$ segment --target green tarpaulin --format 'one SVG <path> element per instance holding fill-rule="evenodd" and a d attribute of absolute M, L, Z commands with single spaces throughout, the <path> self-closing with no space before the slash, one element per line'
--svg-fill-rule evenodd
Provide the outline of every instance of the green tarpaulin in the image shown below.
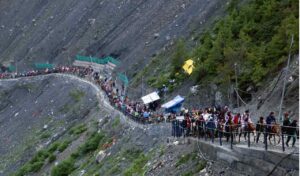
<path fill-rule="evenodd" d="M 109 62 L 110 62 L 115 65 L 119 65 L 121 63 L 119 61 L 114 58 L 109 56 L 110 57 L 103 58 L 105 59 Z"/>
<path fill-rule="evenodd" d="M 12 72 L 16 71 L 16 67 L 12 65 L 11 65 L 8 67 L 8 71 L 11 72 Z"/>
<path fill-rule="evenodd" d="M 117 65 L 121 62 L 118 61 L 114 58 L 109 56 L 101 59 L 100 58 L 92 57 L 77 55 L 76 56 L 76 60 L 80 61 L 91 62 L 99 64 L 103 64 L 103 65 L 108 63 L 109 62 L 113 63 L 113 64 Z"/>
<path fill-rule="evenodd" d="M 118 78 L 126 85 L 128 85 L 129 82 L 127 76 L 121 73 L 118 73 Z"/>
<path fill-rule="evenodd" d="M 105 62 L 102 60 L 98 58 L 94 57 L 90 57 L 84 56 L 76 55 L 76 60 L 81 61 L 91 62 L 101 64 L 105 64 L 108 62 Z"/>
<path fill-rule="evenodd" d="M 54 65 L 53 64 L 43 63 L 35 63 L 34 66 L 36 69 L 53 69 L 54 67 Z"/>

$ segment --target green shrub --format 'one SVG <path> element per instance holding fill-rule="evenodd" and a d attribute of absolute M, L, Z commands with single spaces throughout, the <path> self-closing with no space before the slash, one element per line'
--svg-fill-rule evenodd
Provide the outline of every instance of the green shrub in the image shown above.
<path fill-rule="evenodd" d="M 52 135 L 49 133 L 43 133 L 40 137 L 40 139 L 45 139 L 50 137 Z"/>
<path fill-rule="evenodd" d="M 134 160 L 130 167 L 126 170 L 125 169 L 124 175 L 127 176 L 138 175 L 142 175 L 144 171 L 144 167 L 148 160 L 148 157 L 146 155 L 142 154 L 140 154 L 138 158 Z"/>
<path fill-rule="evenodd" d="M 207 164 L 207 162 L 203 160 L 202 160 L 200 161 L 199 161 L 195 168 L 195 173 L 197 173 L 205 168 Z"/>
<path fill-rule="evenodd" d="M 44 162 L 35 162 L 31 164 L 31 170 L 29 171 L 33 172 L 36 172 L 40 170 L 44 164 Z"/>
<path fill-rule="evenodd" d="M 52 143 L 48 150 L 49 153 L 51 153 L 55 152 L 60 145 L 60 143 L 59 142 L 55 142 L 53 143 Z"/>
<path fill-rule="evenodd" d="M 77 135 L 82 133 L 86 131 L 87 129 L 86 124 L 80 124 L 76 126 L 75 126 L 70 129 L 69 134 L 73 134 Z"/>
<path fill-rule="evenodd" d="M 56 160 L 56 155 L 52 154 L 49 156 L 49 161 L 48 159 L 49 163 L 51 163 Z"/>
<path fill-rule="evenodd" d="M 73 172 L 71 171 L 74 171 L 76 169 L 74 163 L 75 161 L 71 158 L 69 158 L 65 160 L 58 164 L 58 165 L 53 167 L 51 171 L 51 176 L 67 176 Z"/>
<path fill-rule="evenodd" d="M 23 165 L 15 175 L 16 176 L 23 176 L 30 172 L 31 170 L 31 165 L 27 163 L 28 164 Z"/>
<path fill-rule="evenodd" d="M 194 155 L 190 153 L 186 155 L 182 155 L 179 159 L 175 165 L 175 167 L 177 167 L 183 164 L 184 164 L 190 160 L 193 156 Z"/>
<path fill-rule="evenodd" d="M 32 164 L 38 162 L 44 162 L 47 158 L 49 156 L 49 152 L 45 150 L 42 150 L 38 151 L 36 155 L 30 160 L 30 164 Z"/>
<path fill-rule="evenodd" d="M 79 157 L 79 153 L 77 152 L 75 152 L 71 154 L 70 157 L 73 157 L 71 158 L 75 159 Z"/>
<path fill-rule="evenodd" d="M 14 175 L 19 176 L 27 175 L 28 173 L 35 172 L 39 171 L 44 164 L 45 160 L 48 158 L 49 154 L 49 152 L 45 150 L 39 150 L 30 161 L 21 167 L 21 169 Z"/>
<path fill-rule="evenodd" d="M 118 164 L 116 165 L 115 165 L 106 173 L 109 175 L 116 175 L 120 173 L 121 173 L 120 165 Z"/>
<path fill-rule="evenodd" d="M 113 128 L 116 128 L 120 123 L 120 117 L 116 117 L 113 122 L 112 125 Z"/>
<path fill-rule="evenodd" d="M 70 141 L 67 140 L 63 142 L 59 145 L 58 150 L 60 152 L 62 152 L 69 146 L 70 142 Z"/>
<path fill-rule="evenodd" d="M 80 147 L 80 151 L 79 153 L 81 154 L 85 154 L 95 150 L 98 148 L 99 144 L 101 141 L 105 136 L 104 134 L 100 133 L 94 132 L 87 140 L 84 144 L 84 145 Z"/>

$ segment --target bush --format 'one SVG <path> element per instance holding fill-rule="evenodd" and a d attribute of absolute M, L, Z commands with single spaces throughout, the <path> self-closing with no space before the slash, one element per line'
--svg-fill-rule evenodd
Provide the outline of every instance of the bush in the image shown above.
<path fill-rule="evenodd" d="M 144 169 L 144 167 L 148 160 L 148 157 L 143 154 L 140 154 L 138 158 L 134 160 L 132 164 L 124 173 L 125 176 L 139 175 L 143 175 Z"/>
<path fill-rule="evenodd" d="M 55 152 L 60 145 L 60 143 L 58 142 L 54 142 L 54 144 L 53 142 L 48 150 L 49 153 L 51 153 Z"/>
<path fill-rule="evenodd" d="M 58 150 L 59 152 L 63 152 L 68 146 L 70 143 L 70 141 L 65 141 L 59 145 Z"/>
<path fill-rule="evenodd" d="M 23 166 L 21 168 L 15 175 L 17 176 L 21 176 L 26 175 L 31 172 L 35 172 L 39 171 L 44 164 L 45 160 L 48 158 L 49 154 L 49 152 L 45 150 L 39 150 L 35 156 L 27 163 Z"/>
<path fill-rule="evenodd" d="M 79 157 L 79 153 L 77 152 L 75 152 L 70 155 L 73 159 L 75 159 Z"/>
<path fill-rule="evenodd" d="M 49 156 L 49 152 L 45 150 L 42 150 L 38 151 L 36 155 L 31 159 L 30 164 L 33 164 L 37 162 L 44 162 L 47 158 Z"/>
<path fill-rule="evenodd" d="M 32 172 L 36 172 L 40 170 L 44 164 L 44 162 L 40 161 L 38 162 L 36 162 L 31 164 L 31 168 L 30 171 Z"/>
<path fill-rule="evenodd" d="M 82 133 L 86 131 L 87 129 L 86 124 L 80 124 L 76 126 L 75 126 L 70 129 L 69 134 L 73 134 L 77 135 Z"/>
<path fill-rule="evenodd" d="M 43 133 L 40 137 L 40 139 L 45 139 L 50 137 L 52 135 L 48 133 Z"/>
<path fill-rule="evenodd" d="M 96 132 L 94 132 L 87 140 L 84 144 L 84 145 L 79 148 L 80 152 L 78 153 L 83 154 L 85 154 L 95 150 L 98 148 L 99 144 L 101 141 L 105 136 L 104 134 L 100 134 Z"/>
<path fill-rule="evenodd" d="M 120 123 L 120 117 L 116 117 L 113 122 L 112 125 L 113 128 L 116 128 Z"/>
<path fill-rule="evenodd" d="M 51 171 L 51 176 L 67 176 L 72 173 L 72 171 L 76 169 L 74 163 L 75 162 L 72 158 L 68 158 L 70 159 L 67 159 L 63 161 L 56 166 L 53 167 Z"/>
<path fill-rule="evenodd" d="M 51 163 L 56 160 L 56 155 L 52 154 L 49 156 L 48 162 L 49 160 L 49 163 Z"/>
<path fill-rule="evenodd" d="M 178 161 L 175 165 L 175 167 L 177 167 L 187 162 L 191 159 L 192 155 L 190 152 L 189 154 L 185 155 L 183 155 L 180 157 Z"/>

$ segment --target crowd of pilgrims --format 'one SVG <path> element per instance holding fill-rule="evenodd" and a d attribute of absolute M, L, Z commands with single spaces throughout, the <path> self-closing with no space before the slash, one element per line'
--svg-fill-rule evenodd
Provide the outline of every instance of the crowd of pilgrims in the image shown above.
<path fill-rule="evenodd" d="M 92 73 L 93 71 L 93 69 L 89 67 L 87 68 L 72 66 L 71 67 L 65 66 L 58 66 L 51 69 L 45 69 L 33 70 L 22 72 L 8 72 L 3 69 L 2 72 L 0 69 L 0 79 L 7 79 L 23 77 L 28 77 L 33 76 L 44 75 L 54 73 L 63 73 L 74 74 L 78 76 L 83 77 Z"/>
<path fill-rule="evenodd" d="M 147 123 L 172 122 L 172 135 L 177 137 L 184 136 L 207 137 L 211 138 L 220 137 L 225 137 L 227 141 L 234 137 L 238 137 L 238 141 L 242 137 L 246 140 L 248 139 L 250 132 L 254 134 L 256 143 L 260 142 L 260 136 L 267 135 L 270 141 L 272 136 L 277 135 L 281 129 L 276 120 L 274 112 L 271 112 L 266 118 L 262 117 L 255 123 L 251 117 L 249 109 L 242 113 L 233 114 L 227 106 L 221 107 L 211 107 L 200 109 L 195 109 L 189 110 L 183 108 L 179 113 L 164 113 L 161 111 L 156 111 L 160 109 L 158 104 L 154 105 L 150 104 L 146 105 L 141 102 L 136 102 L 131 100 L 126 96 L 124 94 L 124 87 L 122 86 L 121 90 L 118 89 L 115 82 L 111 78 L 107 78 L 100 80 L 97 74 L 93 77 L 101 86 L 102 90 L 104 90 L 109 99 L 111 105 L 120 110 L 127 116 L 136 121 L 143 123 Z M 290 121 L 288 112 L 283 115 L 285 119 L 283 125 L 282 132 L 288 136 L 286 143 L 287 147 L 291 138 L 293 138 L 293 146 L 295 145 L 297 129 L 297 120 Z"/>
<path fill-rule="evenodd" d="M 4 72 L 0 73 L 0 79 L 4 79 L 34 76 L 55 73 L 63 73 L 74 74 L 80 77 L 93 77 L 94 81 L 99 85 L 106 94 L 111 104 L 116 108 L 132 119 L 141 123 L 149 123 L 172 122 L 172 135 L 178 137 L 183 136 L 191 136 L 215 138 L 216 137 L 225 137 L 227 141 L 232 138 L 238 136 L 239 141 L 242 136 L 246 140 L 250 132 L 256 135 L 255 141 L 258 142 L 261 134 L 267 134 L 270 140 L 271 136 L 277 134 L 279 130 L 275 128 L 278 122 L 276 122 L 275 113 L 271 112 L 266 118 L 262 117 L 255 123 L 251 118 L 249 110 L 247 110 L 242 114 L 238 113 L 233 115 L 227 106 L 221 107 L 211 107 L 200 109 L 194 109 L 190 110 L 182 108 L 181 112 L 173 113 L 164 113 L 160 110 L 158 102 L 151 103 L 146 105 L 141 102 L 131 101 L 125 94 L 125 88 L 123 85 L 120 91 L 115 82 L 111 77 L 109 77 L 102 79 L 98 72 L 94 72 L 92 68 L 59 66 L 52 69 L 46 69 L 42 71 L 37 71 L 35 70 L 22 73 L 10 73 Z M 287 134 L 288 137 L 286 143 L 287 147 L 291 137 L 293 140 L 292 144 L 294 147 L 298 131 L 297 124 L 297 120 L 290 121 L 289 117 L 289 113 L 284 113 L 284 120 L 281 132 Z"/>

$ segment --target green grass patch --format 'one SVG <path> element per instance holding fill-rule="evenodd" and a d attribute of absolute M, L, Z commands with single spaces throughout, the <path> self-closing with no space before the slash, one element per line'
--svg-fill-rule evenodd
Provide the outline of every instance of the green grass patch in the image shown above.
<path fill-rule="evenodd" d="M 72 141 L 66 140 L 64 141 L 59 145 L 57 149 L 59 152 L 63 152 L 69 145 L 71 142 Z"/>
<path fill-rule="evenodd" d="M 86 131 L 87 129 L 87 128 L 86 124 L 80 124 L 76 126 L 75 126 L 70 129 L 69 134 L 73 134 L 77 135 L 82 133 Z"/>
<path fill-rule="evenodd" d="M 202 160 L 200 161 L 199 161 L 195 168 L 195 173 L 197 173 L 204 169 L 206 167 L 207 163 L 206 161 Z"/>
<path fill-rule="evenodd" d="M 65 160 L 64 160 L 56 166 L 53 167 L 51 171 L 51 176 L 67 176 L 73 172 L 76 168 L 74 162 L 75 164 L 75 160 L 74 159 L 70 157 L 71 158 L 69 158 Z"/>
<path fill-rule="evenodd" d="M 49 156 L 48 162 L 51 163 L 56 160 L 56 155 L 52 154 Z"/>
<path fill-rule="evenodd" d="M 42 133 L 42 136 L 41 134 L 40 139 L 46 139 L 50 137 L 52 135 L 48 132 L 44 132 L 46 133 Z"/>
<path fill-rule="evenodd" d="M 75 102 L 79 102 L 85 95 L 85 92 L 84 92 L 80 90 L 77 89 L 72 91 L 69 93 L 70 98 L 71 96 L 72 98 Z"/>
<path fill-rule="evenodd" d="M 83 155 L 96 150 L 99 146 L 101 141 L 104 141 L 105 137 L 106 136 L 102 133 L 100 133 L 94 132 L 87 140 L 79 149 L 79 154 Z"/>
<path fill-rule="evenodd" d="M 112 124 L 112 127 L 115 128 L 119 126 L 120 124 L 120 117 L 119 116 L 115 118 Z"/>
<path fill-rule="evenodd" d="M 163 156 L 165 153 L 165 149 L 164 145 L 161 145 L 159 153 L 159 157 Z"/>
<path fill-rule="evenodd" d="M 175 167 L 177 167 L 188 162 L 193 156 L 194 155 L 196 155 L 194 153 L 190 153 L 185 155 L 180 156 L 180 158 L 179 159 L 175 165 Z"/>
<path fill-rule="evenodd" d="M 122 172 L 120 168 L 120 165 L 118 164 L 116 165 L 115 165 L 109 170 L 108 170 L 107 174 L 110 175 L 116 175 L 121 173 Z"/>
<path fill-rule="evenodd" d="M 125 169 L 124 175 L 126 176 L 139 175 L 143 175 L 145 169 L 144 168 L 148 160 L 148 157 L 145 155 L 141 153 L 138 157 L 138 159 L 137 157 L 126 171 Z"/>
<path fill-rule="evenodd" d="M 41 150 L 37 152 L 31 160 L 20 168 L 20 170 L 14 175 L 19 176 L 28 175 L 30 173 L 39 171 L 42 167 L 44 165 L 45 161 L 49 156 L 50 155 L 48 151 L 44 150 Z"/>
<path fill-rule="evenodd" d="M 56 142 L 52 143 L 48 150 L 49 153 L 51 153 L 55 152 L 60 145 L 60 142 Z"/>

